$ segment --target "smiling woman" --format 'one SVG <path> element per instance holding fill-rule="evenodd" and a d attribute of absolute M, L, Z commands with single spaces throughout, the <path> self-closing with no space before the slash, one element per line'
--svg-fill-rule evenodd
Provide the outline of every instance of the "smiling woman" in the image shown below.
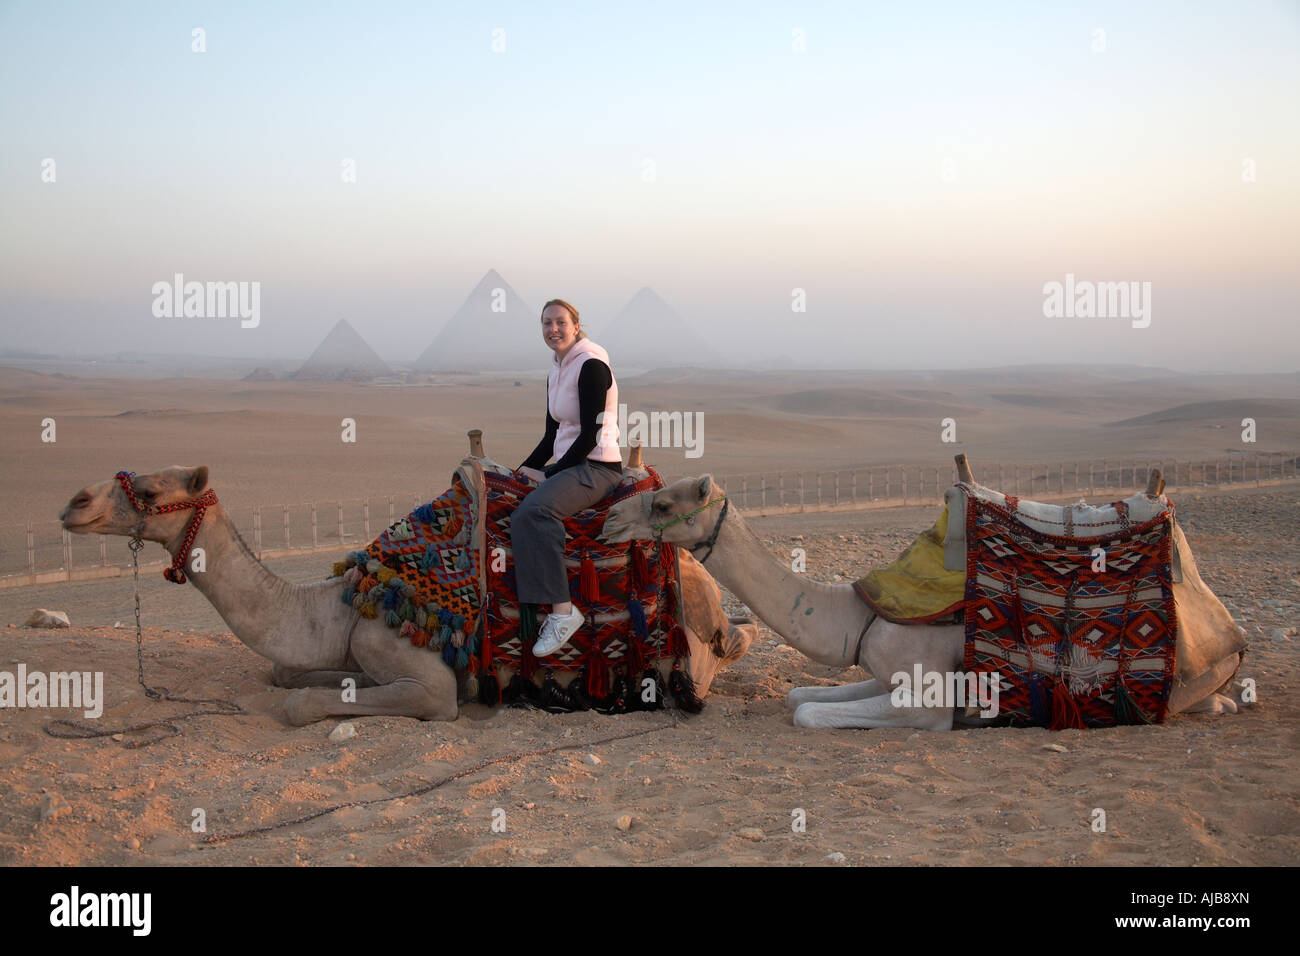
<path fill-rule="evenodd" d="M 583 614 L 572 605 L 564 562 L 565 518 L 605 498 L 621 481 L 622 467 L 617 420 L 618 394 L 606 351 L 588 338 L 581 329 L 578 310 L 565 300 L 552 299 L 543 308 L 541 322 L 543 339 L 556 355 L 548 377 L 546 431 L 538 445 L 518 470 L 542 484 L 523 499 L 511 522 L 512 549 L 514 553 L 518 596 L 521 602 L 552 605 L 532 652 L 538 657 L 548 656 L 563 646 L 585 621 Z M 544 466 L 553 455 L 557 461 Z"/>

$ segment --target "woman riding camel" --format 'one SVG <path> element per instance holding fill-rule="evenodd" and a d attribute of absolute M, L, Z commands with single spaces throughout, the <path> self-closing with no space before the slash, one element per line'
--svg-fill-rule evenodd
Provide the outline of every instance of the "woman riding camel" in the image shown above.
<path fill-rule="evenodd" d="M 517 594 L 520 602 L 552 605 L 532 650 L 536 657 L 549 656 L 566 643 L 586 621 L 583 614 L 571 603 L 567 572 L 564 564 L 565 518 L 602 500 L 621 482 L 622 467 L 617 420 L 618 394 L 606 350 L 586 337 L 579 324 L 579 311 L 561 298 L 548 301 L 541 314 L 543 340 L 556 353 L 547 380 L 546 434 L 518 470 L 541 483 L 522 500 L 512 517 L 510 528 L 515 565 Z"/>

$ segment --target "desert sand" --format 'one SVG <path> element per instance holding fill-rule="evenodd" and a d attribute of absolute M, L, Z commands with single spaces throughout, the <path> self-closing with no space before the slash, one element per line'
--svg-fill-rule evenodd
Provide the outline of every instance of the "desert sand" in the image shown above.
<path fill-rule="evenodd" d="M 561 714 L 466 705 L 451 724 L 399 718 L 352 718 L 357 735 L 338 744 L 327 739 L 338 720 L 292 729 L 280 714 L 287 691 L 269 685 L 269 664 L 241 645 L 194 589 L 166 584 L 154 569 L 143 580 L 146 678 L 181 695 L 234 698 L 248 713 L 182 721 L 183 734 L 134 750 L 113 739 L 59 740 L 41 728 L 69 711 L 0 710 L 0 861 L 9 864 L 760 864 L 1294 864 L 1300 860 L 1295 627 L 1300 606 L 1300 542 L 1294 530 L 1300 483 L 1170 491 L 1202 574 L 1253 640 L 1240 673 L 1258 681 L 1259 702 L 1235 716 L 1177 716 L 1161 727 L 1106 730 L 814 731 L 794 729 L 782 698 L 792 686 L 863 680 L 863 672 L 814 665 L 765 629 L 747 657 L 720 674 L 701 716 Z M 0 368 L 0 438 L 5 449 L 0 527 L 7 543 L 26 521 L 47 523 L 77 490 L 122 468 L 144 472 L 171 464 L 211 465 L 213 484 L 238 524 L 252 504 L 405 492 L 429 498 L 446 488 L 471 426 L 485 429 L 488 453 L 513 466 L 539 438 L 544 385 L 539 377 L 461 376 L 418 388 L 189 378 L 123 379 Z M 1153 370 L 1020 370 L 926 373 L 763 373 L 660 371 L 620 378 L 624 400 L 637 407 L 703 411 L 707 425 L 704 456 L 686 461 L 680 449 L 651 449 L 645 457 L 668 477 L 927 461 L 950 466 L 953 447 L 938 442 L 940 418 L 957 418 L 962 450 L 980 461 L 1170 454 L 1185 460 L 1240 450 L 1240 418 L 1258 418 L 1262 449 L 1300 448 L 1296 376 L 1194 377 Z M 107 729 L 188 709 L 147 701 L 137 684 L 130 581 L 124 578 L 0 590 L 0 668 L 103 670 Z M 813 577 L 849 580 L 900 552 L 937 514 L 935 503 L 906 508 L 752 518 L 751 524 L 777 555 L 804 546 Z M 268 560 L 270 569 L 296 582 L 323 578 L 333 557 L 323 552 Z M 249 837 L 203 842 L 352 801 L 377 801 Z M 18 627 L 35 606 L 67 611 L 74 628 L 54 631 Z M 401 795 L 497 758 L 504 758 L 413 798 Z M 358 419 L 360 443 L 339 442 L 341 418 Z M 40 443 L 40 420 L 57 419 L 58 443 Z M 1106 832 L 1092 830 L 1095 808 L 1106 811 Z M 201 808 L 207 833 L 190 829 Z M 57 810 L 42 821 L 44 798 Z"/>

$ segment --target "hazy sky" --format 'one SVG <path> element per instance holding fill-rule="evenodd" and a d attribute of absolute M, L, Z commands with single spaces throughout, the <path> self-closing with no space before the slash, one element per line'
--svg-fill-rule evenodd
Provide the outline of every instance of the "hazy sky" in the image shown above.
<path fill-rule="evenodd" d="M 783 356 L 800 365 L 937 367 L 1083 359 L 1199 369 L 1284 371 L 1300 368 L 1300 3 L 1274 0 L 1210 3 L 721 3 L 532 3 L 0 2 L 0 347 L 204 352 L 240 356 L 305 356 L 339 318 L 346 318 L 390 361 L 417 356 L 488 268 L 495 268 L 532 304 L 569 297 L 595 334 L 642 285 L 650 285 L 736 362 Z M 261 282 L 260 326 L 242 330 L 238 319 L 153 317 L 151 285 L 181 272 L 187 279 Z M 1075 280 L 1151 282 L 1150 327 L 1121 318 L 1045 318 L 1043 284 Z M 806 289 L 807 312 L 791 311 L 793 289 Z M 343 162 L 354 160 L 356 182 L 343 182 Z"/>

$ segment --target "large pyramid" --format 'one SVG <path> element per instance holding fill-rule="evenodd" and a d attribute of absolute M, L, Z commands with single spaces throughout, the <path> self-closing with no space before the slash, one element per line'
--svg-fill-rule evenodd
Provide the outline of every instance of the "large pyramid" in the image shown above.
<path fill-rule="evenodd" d="M 385 375 L 391 375 L 392 371 L 345 319 L 340 319 L 307 360 L 292 376 L 296 379 L 366 380 Z"/>
<path fill-rule="evenodd" d="M 693 328 L 656 293 L 648 287 L 642 287 L 612 321 L 592 336 L 610 355 L 611 361 L 622 367 L 647 368 L 691 366 L 716 366 L 722 364 L 722 354 L 703 340 L 697 330 Z"/>
<path fill-rule="evenodd" d="M 525 302 L 494 268 L 489 270 L 415 363 L 415 369 L 427 371 L 468 371 L 540 368 L 547 368 L 553 357 L 541 337 L 540 313 Z"/>

